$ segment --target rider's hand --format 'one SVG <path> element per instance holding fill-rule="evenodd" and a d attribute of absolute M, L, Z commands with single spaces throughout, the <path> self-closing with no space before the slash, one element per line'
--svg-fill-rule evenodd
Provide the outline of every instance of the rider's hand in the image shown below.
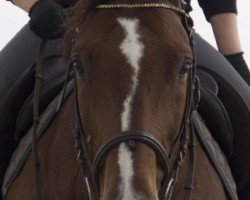
<path fill-rule="evenodd" d="M 55 39 L 59 38 L 63 35 L 64 31 L 64 26 L 63 26 L 66 15 L 64 10 L 62 6 L 49 0 L 38 0 L 31 8 L 29 12 L 30 19 L 29 24 L 32 31 L 38 36 L 42 38 L 47 40 L 50 39 Z"/>

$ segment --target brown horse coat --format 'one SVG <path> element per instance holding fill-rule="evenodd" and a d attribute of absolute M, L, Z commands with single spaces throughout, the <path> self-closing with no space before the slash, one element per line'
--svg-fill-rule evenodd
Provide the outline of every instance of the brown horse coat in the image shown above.
<path fill-rule="evenodd" d="M 84 129 L 91 138 L 90 147 L 93 158 L 102 144 L 114 134 L 126 130 L 142 130 L 151 134 L 160 141 L 168 153 L 179 130 L 185 106 L 186 92 L 186 76 L 181 73 L 183 64 L 186 59 L 192 59 L 192 53 L 189 46 L 188 38 L 181 22 L 180 16 L 175 12 L 160 8 L 161 9 L 131 9 L 109 10 L 94 10 L 80 28 L 74 49 L 81 57 L 85 74 L 77 74 L 77 86 L 79 107 Z M 41 164 L 42 189 L 43 199 L 88 199 L 83 184 L 78 162 L 75 155 L 73 137 L 71 133 L 73 128 L 72 98 L 69 98 L 44 136 L 38 143 L 39 157 Z M 136 143 L 136 149 L 132 152 L 122 143 L 110 152 L 103 163 L 100 173 L 100 200 L 157 200 L 163 176 L 163 171 L 161 163 L 153 150 L 144 144 Z M 196 166 L 194 184 L 193 199 L 219 200 L 227 199 L 219 178 L 196 140 Z M 7 200 L 22 199 L 34 199 L 33 172 L 31 155 L 7 196 Z M 180 176 L 174 190 L 173 199 L 183 199 L 188 157 L 185 157 L 186 161 L 181 170 Z M 79 2 L 75 8 L 75 18 L 82 16 L 79 12 L 85 7 L 84 2 Z M 134 3 L 134 1 L 118 1 L 125 3 Z"/>

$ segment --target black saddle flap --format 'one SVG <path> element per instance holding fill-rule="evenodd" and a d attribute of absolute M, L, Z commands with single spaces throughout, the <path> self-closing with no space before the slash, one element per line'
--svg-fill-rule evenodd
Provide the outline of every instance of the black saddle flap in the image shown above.
<path fill-rule="evenodd" d="M 214 78 L 219 88 L 219 92 L 217 96 L 222 103 L 228 114 L 232 126 L 233 132 L 233 152 L 229 160 L 231 169 L 235 179 L 239 193 L 243 189 L 250 179 L 250 144 L 249 146 L 250 136 L 249 132 L 250 128 L 250 98 L 248 98 L 250 93 L 250 88 L 243 84 L 242 87 L 239 84 L 242 82 L 240 78 L 237 83 L 238 75 L 235 73 L 228 73 L 226 70 L 222 73 L 216 72 L 202 66 L 198 66 L 198 68 L 204 71 Z M 215 66 L 219 68 L 222 66 Z M 215 132 L 211 130 L 212 134 Z M 205 109 L 202 105 L 199 109 L 202 107 Z M 230 71 L 230 68 L 227 69 Z M 233 85 L 237 84 L 239 85 Z"/>
<path fill-rule="evenodd" d="M 59 93 L 62 88 L 64 82 L 66 66 L 65 60 L 59 57 L 50 57 L 44 64 L 45 73 L 44 76 L 44 80 L 41 87 L 40 101 L 39 110 L 39 115 L 43 111 L 52 100 Z M 28 97 L 22 107 L 17 118 L 16 131 L 14 138 L 15 140 L 19 140 L 31 126 L 33 121 L 33 97 L 34 93 L 32 92 Z"/>
<path fill-rule="evenodd" d="M 217 96 L 210 90 L 205 87 L 201 87 L 201 100 L 198 109 L 198 111 L 201 115 L 204 120 L 207 127 L 208 127 L 216 141 L 217 141 L 225 155 L 229 159 L 232 153 L 233 149 L 233 133 L 229 117 L 225 108 Z"/>
<path fill-rule="evenodd" d="M 197 74 L 200 80 L 201 84 L 201 100 L 198 109 L 198 111 L 204 120 L 208 128 L 211 132 L 214 138 L 220 146 L 220 147 L 226 156 L 228 160 L 229 160 L 233 150 L 233 133 L 231 123 L 227 112 L 223 104 L 220 100 L 217 95 L 219 91 L 219 88 L 214 78 L 206 72 L 202 70 L 197 70 Z"/>
<path fill-rule="evenodd" d="M 24 73 L 16 81 L 4 97 L 3 96 L 0 103 L 0 158 L 1 162 L 5 162 L 8 163 L 8 161 L 15 145 L 13 140 L 12 139 L 15 132 L 15 128 L 16 118 L 25 100 L 28 96 L 33 90 L 34 84 L 35 78 L 34 80 L 35 70 L 33 65 L 29 67 L 28 67 Z M 8 145 L 6 145 L 6 141 L 8 141 Z"/>
<path fill-rule="evenodd" d="M 204 71 L 199 69 L 197 69 L 197 74 L 199 78 L 201 86 L 202 86 L 208 89 L 213 92 L 216 96 L 218 95 L 218 91 L 219 91 L 218 85 L 214 78 L 211 75 Z"/>

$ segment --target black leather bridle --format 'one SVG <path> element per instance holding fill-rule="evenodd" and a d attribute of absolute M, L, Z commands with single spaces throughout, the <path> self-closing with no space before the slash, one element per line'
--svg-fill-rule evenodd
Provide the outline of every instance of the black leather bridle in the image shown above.
<path fill-rule="evenodd" d="M 132 151 L 136 142 L 144 143 L 154 150 L 157 156 L 159 157 L 163 164 L 164 176 L 161 189 L 159 193 L 159 198 L 163 200 L 171 198 L 173 188 L 177 181 L 180 167 L 189 148 L 190 151 L 188 175 L 185 186 L 185 195 L 184 199 L 187 200 L 191 198 L 191 192 L 193 187 L 194 161 L 194 145 L 192 124 L 190 119 L 193 110 L 196 109 L 199 99 L 199 82 L 196 76 L 196 69 L 194 53 L 194 41 L 192 32 L 192 28 L 190 25 L 190 17 L 185 13 L 177 12 L 182 14 L 183 18 L 183 25 L 188 35 L 193 55 L 193 62 L 189 63 L 187 94 L 186 105 L 181 126 L 176 141 L 179 141 L 179 146 L 178 153 L 170 169 L 169 156 L 159 141 L 150 134 L 142 131 L 127 131 L 116 134 L 103 144 L 93 159 L 91 159 L 91 154 L 89 150 L 88 137 L 84 131 L 78 107 L 76 85 L 76 77 L 75 80 L 75 93 L 74 98 L 75 122 L 74 136 L 76 140 L 76 149 L 79 160 L 81 164 L 84 177 L 84 181 L 89 195 L 89 199 L 97 200 L 100 193 L 99 189 L 100 187 L 98 176 L 102 162 L 110 151 L 115 147 L 124 142 L 125 142 Z M 72 55 L 72 63 L 73 67 L 78 68 L 81 64 L 78 56 Z M 113 8 L 111 5 L 105 4 L 105 9 L 116 8 L 121 8 L 123 4 L 116 5 Z"/>
<path fill-rule="evenodd" d="M 100 185 L 98 176 L 102 162 L 110 151 L 115 147 L 124 142 L 125 142 L 132 151 L 135 147 L 135 142 L 141 142 L 153 149 L 162 162 L 164 172 L 164 176 L 159 194 L 159 200 L 166 200 L 171 199 L 174 186 L 177 181 L 180 167 L 184 160 L 188 150 L 189 152 L 189 158 L 188 173 L 185 185 L 185 195 L 184 200 L 188 200 L 191 199 L 191 193 L 193 188 L 194 170 L 194 132 L 191 117 L 193 110 L 195 110 L 199 101 L 199 81 L 196 75 L 196 69 L 194 49 L 194 41 L 192 31 L 192 21 L 188 14 L 183 10 L 176 7 L 165 4 L 140 4 L 152 8 L 164 8 L 173 10 L 180 14 L 181 13 L 183 25 L 187 33 L 193 54 L 193 61 L 189 63 L 186 105 L 180 129 L 173 146 L 172 150 L 178 145 L 178 150 L 175 158 L 174 158 L 171 167 L 170 164 L 169 158 L 172 154 L 170 151 L 170 156 L 167 153 L 159 141 L 150 134 L 142 131 L 127 131 L 116 134 L 107 141 L 99 150 L 94 158 L 92 158 L 89 145 L 90 139 L 83 127 L 78 105 L 76 81 L 76 74 L 74 77 L 74 109 L 75 127 L 73 133 L 75 140 L 75 146 L 77 154 L 77 158 L 79 161 L 81 166 L 85 187 L 88 192 L 89 200 L 98 200 L 100 193 Z M 61 100 L 63 99 L 71 68 L 77 68 L 81 63 L 79 56 L 72 51 L 71 60 L 69 64 L 67 76 L 65 82 L 64 88 L 62 91 Z M 122 4 L 112 6 L 108 4 L 104 4 L 106 9 L 117 8 L 124 8 Z M 127 8 L 141 8 L 139 4 L 131 4 L 133 5 Z M 60 100 L 58 108 L 59 109 L 62 101 Z M 35 187 L 41 187 L 37 183 Z M 41 197 L 37 197 L 36 199 L 41 199 Z"/>

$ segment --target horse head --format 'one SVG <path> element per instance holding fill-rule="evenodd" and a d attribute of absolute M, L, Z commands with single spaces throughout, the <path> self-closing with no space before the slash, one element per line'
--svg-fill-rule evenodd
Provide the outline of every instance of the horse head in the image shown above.
<path fill-rule="evenodd" d="M 96 183 L 101 200 L 154 200 L 159 199 L 159 194 L 169 166 L 171 162 L 166 164 L 169 155 L 161 153 L 162 149 L 169 154 L 172 145 L 180 130 L 186 105 L 188 82 L 188 71 L 193 58 L 187 33 L 182 23 L 183 17 L 177 12 L 172 9 L 167 9 L 163 7 L 154 8 L 130 8 L 92 9 L 83 23 L 79 20 L 74 22 L 81 24 L 73 48 L 81 62 L 75 65 L 77 91 L 76 95 L 77 109 L 79 113 L 78 118 L 88 139 L 87 144 L 91 162 L 95 162 L 94 175 L 96 172 Z M 109 1 L 106 5 L 124 4 L 131 5 L 150 2 L 148 1 L 114 1 Z M 179 9 L 180 1 L 155 2 L 154 4 L 174 6 Z M 75 7 L 75 18 L 80 17 L 79 9 L 84 6 L 84 2 L 78 2 Z M 125 138 L 120 140 L 121 136 Z"/>

